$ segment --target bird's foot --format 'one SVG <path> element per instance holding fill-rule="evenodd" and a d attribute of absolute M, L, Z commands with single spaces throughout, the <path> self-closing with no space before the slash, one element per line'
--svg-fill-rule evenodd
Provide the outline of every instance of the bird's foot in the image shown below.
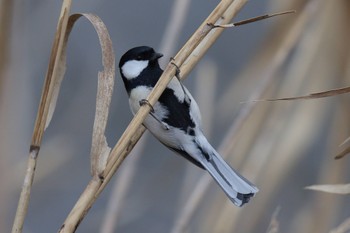
<path fill-rule="evenodd" d="M 140 106 L 147 105 L 151 108 L 150 112 L 149 114 L 161 125 L 164 130 L 169 130 L 170 128 L 168 124 L 164 122 L 159 119 L 158 118 L 154 113 L 155 113 L 155 111 L 153 107 L 149 102 L 149 101 L 145 99 L 141 99 L 139 102 Z"/>
<path fill-rule="evenodd" d="M 139 105 L 141 106 L 148 105 L 149 106 L 151 110 L 149 111 L 154 112 L 154 108 L 153 107 L 149 102 L 147 99 L 142 99 L 139 101 Z"/>

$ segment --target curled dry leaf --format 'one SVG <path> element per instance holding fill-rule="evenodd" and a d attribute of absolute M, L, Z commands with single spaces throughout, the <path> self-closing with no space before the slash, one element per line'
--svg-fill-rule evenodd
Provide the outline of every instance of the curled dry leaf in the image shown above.
<path fill-rule="evenodd" d="M 104 134 L 108 117 L 110 101 L 113 91 L 115 72 L 115 58 L 112 43 L 107 28 L 98 16 L 91 14 L 74 14 L 69 17 L 69 19 L 62 49 L 62 54 L 57 65 L 57 78 L 55 79 L 54 86 L 45 128 L 48 126 L 53 115 L 62 81 L 66 70 L 66 49 L 69 36 L 72 29 L 76 21 L 82 16 L 88 19 L 95 29 L 99 38 L 102 51 L 102 61 L 104 68 L 104 70 L 98 74 L 98 88 L 96 100 L 96 109 L 93 130 L 93 134 L 91 152 L 91 166 L 92 174 L 96 175 L 102 172 L 106 165 L 110 150 L 107 144 L 106 139 Z"/>
<path fill-rule="evenodd" d="M 74 14 L 69 17 L 67 32 L 65 36 L 65 46 L 66 46 L 69 35 L 76 21 L 82 16 L 88 19 L 95 29 L 99 38 L 102 51 L 102 55 L 103 71 L 98 73 L 98 87 L 96 101 L 96 109 L 93 130 L 91 153 L 91 170 L 93 178 L 92 179 L 74 207 L 74 211 L 69 214 L 65 222 L 62 226 L 59 232 L 74 232 L 81 220 L 87 213 L 85 209 L 85 205 L 88 204 L 94 200 L 95 194 L 100 187 L 102 182 L 100 175 L 105 169 L 108 157 L 110 153 L 110 149 L 107 144 L 105 135 L 104 135 L 108 117 L 110 103 L 113 91 L 115 72 L 115 58 L 111 39 L 106 27 L 102 21 L 98 16 L 91 14 Z"/>
<path fill-rule="evenodd" d="M 104 70 L 98 73 L 98 87 L 96 101 L 96 109 L 93 130 L 91 153 L 91 172 L 93 176 L 101 174 L 105 168 L 111 148 L 108 147 L 105 135 L 105 130 L 108 118 L 110 104 L 113 91 L 115 72 L 115 57 L 111 39 L 110 38 L 108 31 L 105 25 L 99 17 L 93 14 L 84 13 L 86 14 L 77 14 L 71 15 L 69 19 L 65 41 L 65 46 L 66 46 L 69 35 L 76 21 L 83 15 L 93 26 L 98 36 L 102 52 L 102 61 Z"/>
<path fill-rule="evenodd" d="M 314 185 L 305 187 L 305 189 L 309 189 L 312 190 L 325 192 L 337 194 L 350 194 L 350 184 L 329 184 L 325 185 Z"/>
<path fill-rule="evenodd" d="M 73 14 L 69 18 L 67 29 L 62 47 L 62 54 L 57 65 L 57 77 L 53 84 L 54 86 L 48 114 L 48 118 L 46 122 L 46 127 L 48 126 L 54 112 L 60 88 L 66 69 L 66 49 L 69 36 L 76 21 L 82 16 L 88 19 L 95 29 L 99 38 L 100 44 L 102 51 L 102 61 L 104 69 L 103 71 L 98 73 L 98 87 L 96 101 L 96 109 L 93 130 L 91 153 L 91 169 L 93 175 L 97 175 L 102 172 L 106 165 L 110 150 L 107 144 L 106 139 L 104 134 L 107 122 L 111 98 L 113 91 L 115 72 L 115 58 L 112 43 L 107 28 L 98 16 L 91 14 Z"/>

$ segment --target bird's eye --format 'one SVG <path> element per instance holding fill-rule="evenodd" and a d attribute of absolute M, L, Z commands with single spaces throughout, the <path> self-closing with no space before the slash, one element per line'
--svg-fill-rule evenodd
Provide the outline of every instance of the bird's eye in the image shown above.
<path fill-rule="evenodd" d="M 137 56 L 136 60 L 137 58 L 137 60 L 141 60 L 142 58 L 140 54 L 139 56 Z"/>

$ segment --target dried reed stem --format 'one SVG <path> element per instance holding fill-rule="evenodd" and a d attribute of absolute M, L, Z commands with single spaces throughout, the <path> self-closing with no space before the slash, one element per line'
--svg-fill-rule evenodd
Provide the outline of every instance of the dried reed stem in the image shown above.
<path fill-rule="evenodd" d="M 48 123 L 47 122 L 51 101 L 53 94 L 53 87 L 58 75 L 58 64 L 61 56 L 62 48 L 68 20 L 71 4 L 71 0 L 63 0 L 61 11 L 59 18 L 56 34 L 51 52 L 50 60 L 42 94 L 37 115 L 32 137 L 25 177 L 17 208 L 15 219 L 13 224 L 12 233 L 17 233 L 22 232 L 24 222 L 28 207 L 33 180 L 38 156 L 44 131 Z"/>

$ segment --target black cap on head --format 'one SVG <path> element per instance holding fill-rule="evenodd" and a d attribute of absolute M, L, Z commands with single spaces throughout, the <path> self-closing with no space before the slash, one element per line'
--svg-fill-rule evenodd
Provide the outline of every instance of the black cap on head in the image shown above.
<path fill-rule="evenodd" d="M 146 46 L 138 46 L 140 47 L 135 47 L 127 51 L 121 58 L 119 64 L 119 68 L 121 68 L 127 61 L 134 60 L 151 60 L 149 61 L 157 60 L 164 55 L 155 52 L 153 48 Z"/>

